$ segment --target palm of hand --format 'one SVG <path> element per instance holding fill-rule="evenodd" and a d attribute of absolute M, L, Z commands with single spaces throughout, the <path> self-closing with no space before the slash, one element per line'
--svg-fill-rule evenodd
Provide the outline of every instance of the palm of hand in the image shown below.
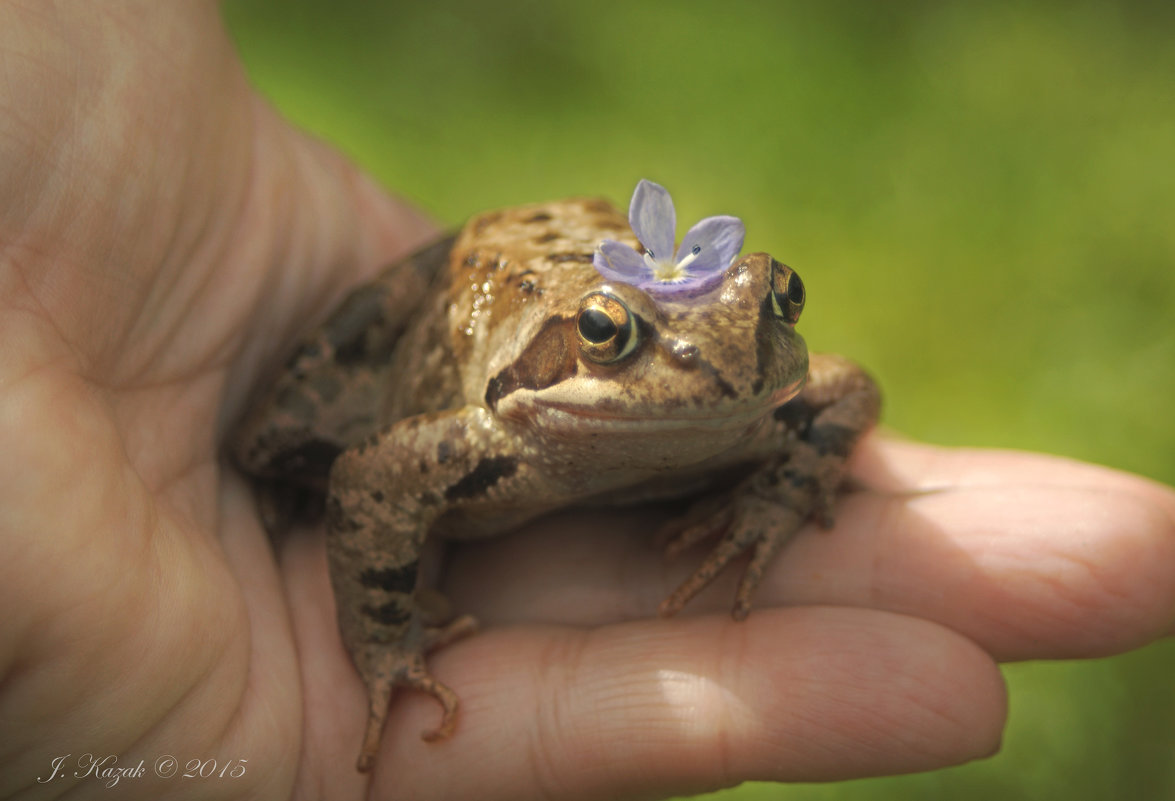
<path fill-rule="evenodd" d="M 351 768 L 363 718 L 363 693 L 337 638 L 320 537 L 294 535 L 275 561 L 244 485 L 219 460 L 219 442 L 259 370 L 327 298 L 426 236 L 428 227 L 410 212 L 383 198 L 331 153 L 285 127 L 248 91 L 211 7 L 157 10 L 130 20 L 95 11 L 86 37 L 12 4 L 8 42 L 26 42 L 29 77 L 0 85 L 0 110 L 17 133 L 0 140 L 0 254 L 4 352 L 0 360 L 0 524 L 8 548 L 0 584 L 12 616 L 3 632 L 3 711 L 25 733 L 24 744 L 0 754 L 19 786 L 30 785 L 60 753 L 117 753 L 123 762 L 159 756 L 250 760 L 246 779 L 209 788 L 229 795 L 251 781 L 262 796 L 283 796 L 294 783 L 359 796 L 365 782 Z M 604 535 L 564 519 L 459 554 L 447 587 L 457 602 L 491 622 L 542 621 L 593 627 L 527 626 L 490 632 L 439 655 L 433 665 L 465 700 L 461 731 L 448 745 L 424 746 L 415 737 L 437 714 L 425 700 L 407 697 L 395 704 L 375 782 L 414 799 L 497 788 L 503 797 L 688 792 L 747 778 L 827 778 L 929 768 L 982 754 L 995 746 L 1003 719 L 1002 685 L 991 657 L 1092 655 L 1132 647 L 1168 630 L 1174 592 L 1171 494 L 1146 482 L 1086 467 L 1008 455 L 945 454 L 874 441 L 859 459 L 858 476 L 877 491 L 850 498 L 832 535 L 802 538 L 762 592 L 761 610 L 740 626 L 720 615 L 666 622 L 639 621 L 690 567 L 666 568 L 638 538 L 640 518 L 617 518 Z M 1079 523 L 1096 554 L 1081 553 L 1057 537 Z M 170 61 L 168 81 L 142 82 L 160 57 Z M 731 594 L 712 591 L 694 610 L 722 609 Z M 770 604 L 797 601 L 839 606 L 772 610 Z M 909 737 L 876 739 L 877 719 Z M 103 46 L 128 35 L 133 44 L 117 53 Z M 144 781 L 127 789 L 152 797 L 159 789 Z M 45 68 L 52 63 L 89 65 L 74 73 Z"/>
<path fill-rule="evenodd" d="M 18 67 L 0 87 L 0 107 L 13 132 L 0 146 L 0 173 L 7 175 L 0 201 L 5 349 L 2 364 L 3 529 L 8 547 L 3 582 L 9 608 L 22 610 L 5 637 L 8 719 L 25 723 L 23 748 L 3 754 L 7 775 L 30 785 L 57 754 L 118 753 L 121 764 L 163 754 L 251 761 L 246 781 L 275 788 L 292 783 L 302 724 L 300 677 L 282 579 L 243 486 L 219 464 L 219 438 L 248 388 L 234 371 L 257 369 L 266 345 L 244 346 L 247 335 L 289 336 L 294 317 L 312 311 L 304 293 L 330 292 L 332 266 L 367 270 L 428 232 L 420 218 L 385 202 L 339 158 L 284 127 L 249 91 L 212 6 L 122 19 L 104 12 L 89 13 L 82 32 L 51 14 L 9 6 L 4 45 Z M 303 193 L 338 209 L 333 215 L 282 201 Z M 175 80 L 143 83 L 163 59 Z M 155 47 L 182 36 L 199 44 L 162 52 Z M 135 43 L 117 51 L 107 46 L 126 37 Z M 141 781 L 138 790 L 152 797 L 157 791 Z"/>

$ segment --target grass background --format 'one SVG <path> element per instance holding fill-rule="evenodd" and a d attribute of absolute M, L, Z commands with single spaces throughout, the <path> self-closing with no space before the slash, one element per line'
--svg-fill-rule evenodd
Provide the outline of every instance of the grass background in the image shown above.
<path fill-rule="evenodd" d="M 1175 483 L 1175 4 L 1136 2 L 773 2 L 761 0 L 560 3 L 453 0 L 419 3 L 307 0 L 232 0 L 225 11 L 255 83 L 293 120 L 341 146 L 385 183 L 451 226 L 486 208 L 581 194 L 606 195 L 624 207 L 638 178 L 649 177 L 671 189 L 683 224 L 713 213 L 739 214 L 748 226 L 747 250 L 767 250 L 800 270 L 810 293 L 802 331 L 813 347 L 851 354 L 878 375 L 886 394 L 885 424 L 907 435 L 939 443 L 1038 449 L 1106 464 Z M 1008 665 L 1012 715 L 1001 755 L 980 763 L 916 776 L 825 785 L 748 785 L 707 798 L 735 801 L 762 799 L 1174 799 L 1175 787 L 1175 643 L 1165 642 L 1123 657 L 1084 663 Z"/>

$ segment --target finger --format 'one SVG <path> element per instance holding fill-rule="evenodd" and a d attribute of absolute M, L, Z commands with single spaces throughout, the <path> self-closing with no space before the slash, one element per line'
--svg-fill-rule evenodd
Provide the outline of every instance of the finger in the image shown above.
<path fill-rule="evenodd" d="M 869 488 L 843 497 L 831 532 L 808 525 L 774 562 L 756 596 L 756 608 L 785 604 L 846 604 L 911 614 L 948 625 L 1004 659 L 1093 656 L 1124 651 L 1169 632 L 1175 617 L 1175 509 L 1171 491 L 1136 477 L 1052 457 L 1003 452 L 953 450 L 874 440 L 861 454 L 856 475 Z M 664 518 L 646 510 L 635 515 L 565 516 L 526 529 L 521 535 L 457 550 L 446 585 L 457 608 L 477 614 L 487 623 L 533 620 L 587 624 L 646 617 L 695 566 L 701 555 L 687 552 L 668 566 L 643 533 Z M 687 606 L 685 614 L 728 610 L 736 592 L 737 564 Z"/>
<path fill-rule="evenodd" d="M 1042 487 L 1061 486 L 1102 487 L 1137 495 L 1155 504 L 1169 514 L 1175 515 L 1175 492 L 1172 488 L 1134 474 L 1049 454 L 1009 450 L 940 447 L 887 436 L 868 437 L 854 456 L 852 470 L 855 480 L 875 490 L 897 493 L 926 492 L 947 488 L 1017 485 Z"/>
<path fill-rule="evenodd" d="M 1091 657 L 1127 651 L 1170 633 L 1175 622 L 1175 492 L 1136 476 L 1046 455 L 998 451 L 946 449 L 887 442 L 889 474 L 872 473 L 869 464 L 862 465 L 863 480 L 885 487 L 892 481 L 896 492 L 847 499 L 844 528 L 863 540 L 872 526 L 885 538 L 846 554 L 849 543 L 825 551 L 817 546 L 808 567 L 817 572 L 832 559 L 848 564 L 860 579 L 853 602 L 930 617 L 972 637 L 1003 659 Z"/>
<path fill-rule="evenodd" d="M 956 634 L 925 621 L 869 610 L 812 608 L 767 611 L 740 625 L 718 616 L 665 623 L 639 622 L 586 631 L 551 627 L 529 627 L 488 633 L 451 647 L 432 661 L 438 677 L 452 685 L 463 701 L 457 734 L 444 744 L 422 744 L 415 734 L 435 721 L 436 707 L 417 695 L 402 696 L 393 707 L 375 780 L 391 797 L 488 799 L 646 797 L 699 793 L 745 780 L 818 781 L 926 770 L 989 755 L 998 746 L 1005 715 L 1004 687 L 998 669 L 980 649 Z"/>

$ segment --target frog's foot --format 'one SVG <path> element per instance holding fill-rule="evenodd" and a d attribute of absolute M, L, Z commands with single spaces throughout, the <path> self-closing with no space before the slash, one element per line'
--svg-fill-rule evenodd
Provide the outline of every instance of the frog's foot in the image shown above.
<path fill-rule="evenodd" d="M 842 476 L 843 462 L 806 452 L 764 467 L 727 494 L 703 499 L 694 505 L 680 521 L 671 521 L 662 530 L 674 535 L 665 548 L 667 556 L 672 557 L 700 542 L 717 535 L 722 537 L 700 567 L 660 604 L 659 614 L 664 617 L 673 615 L 712 581 L 734 560 L 749 550 L 752 554 L 740 581 L 731 615 L 737 620 L 745 619 L 750 610 L 752 598 L 771 560 L 791 539 L 811 516 L 827 527 L 832 524 L 832 508 Z"/>
<path fill-rule="evenodd" d="M 357 766 L 359 772 L 368 772 L 374 764 L 393 691 L 397 687 L 404 687 L 427 693 L 437 699 L 442 708 L 441 722 L 436 728 L 422 732 L 421 738 L 432 743 L 450 737 L 455 728 L 458 705 L 458 697 L 451 689 L 433 677 L 425 666 L 424 655 L 453 641 L 476 631 L 477 625 L 473 617 L 464 615 L 443 626 L 423 628 L 420 649 L 411 651 L 390 647 L 381 643 L 368 643 L 354 650 L 355 661 L 368 689 L 369 712 L 366 729 Z"/>
<path fill-rule="evenodd" d="M 766 567 L 774 556 L 791 538 L 803 523 L 805 517 L 788 508 L 781 508 L 771 500 L 750 496 L 741 496 L 709 518 L 686 527 L 667 547 L 666 552 L 671 556 L 698 542 L 724 530 L 723 536 L 699 568 L 662 602 L 658 611 L 663 618 L 673 615 L 712 581 L 735 559 L 747 551 L 752 549 L 752 557 L 741 577 L 732 614 L 736 620 L 744 619 L 750 611 L 752 596 L 760 583 Z"/>

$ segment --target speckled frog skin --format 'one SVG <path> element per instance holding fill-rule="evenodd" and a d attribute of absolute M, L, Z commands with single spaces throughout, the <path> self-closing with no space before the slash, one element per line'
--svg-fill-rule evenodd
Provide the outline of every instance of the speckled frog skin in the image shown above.
<path fill-rule="evenodd" d="M 850 450 L 878 416 L 879 392 L 864 372 L 839 356 L 810 356 L 795 326 L 804 302 L 804 286 L 795 272 L 762 252 L 738 258 L 710 293 L 685 301 L 647 294 L 636 287 L 607 280 L 592 267 L 592 251 L 606 237 L 640 248 L 625 217 L 604 201 L 577 199 L 482 214 L 457 234 L 427 248 L 351 294 L 324 324 L 307 337 L 240 426 L 232 449 L 239 463 L 271 489 L 282 484 L 325 495 L 330 568 L 343 639 L 368 689 L 371 708 L 358 768 L 370 769 L 394 688 L 407 687 L 431 693 L 443 706 L 442 724 L 425 739 L 443 739 L 455 727 L 457 697 L 427 672 L 425 653 L 473 629 L 469 616 L 434 625 L 417 605 L 419 552 L 426 538 L 491 536 L 558 507 L 686 496 L 685 513 L 668 531 L 672 553 L 711 538 L 717 543 L 699 568 L 659 608 L 672 615 L 738 555 L 751 552 L 735 601 L 734 617 L 745 617 L 765 566 L 803 523 L 813 516 L 827 525 Z"/>

